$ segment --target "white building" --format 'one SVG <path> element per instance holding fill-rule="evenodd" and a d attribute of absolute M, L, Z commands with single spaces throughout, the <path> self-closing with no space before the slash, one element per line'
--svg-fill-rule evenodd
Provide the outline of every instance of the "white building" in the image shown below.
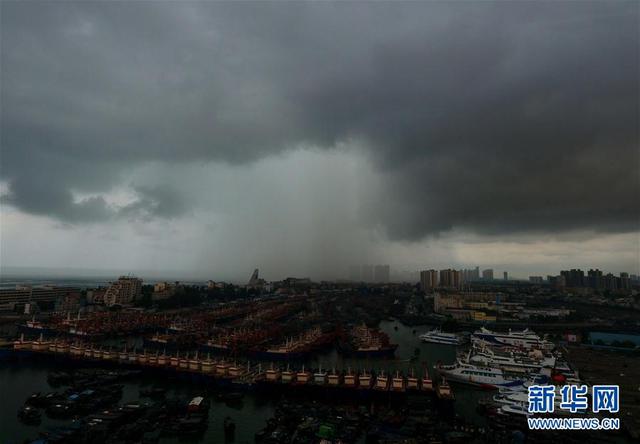
<path fill-rule="evenodd" d="M 105 305 L 109 306 L 116 305 L 127 305 L 132 303 L 140 296 L 142 287 L 142 280 L 135 277 L 125 276 L 121 276 L 117 281 L 112 283 L 105 294 L 104 299 Z"/>

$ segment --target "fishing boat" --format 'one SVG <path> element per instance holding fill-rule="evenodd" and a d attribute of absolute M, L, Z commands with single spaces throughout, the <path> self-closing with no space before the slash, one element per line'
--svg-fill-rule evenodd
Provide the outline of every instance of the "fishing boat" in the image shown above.
<path fill-rule="evenodd" d="M 274 367 L 273 363 L 272 362 L 270 369 L 268 369 L 265 373 L 266 381 L 269 382 L 276 383 L 274 382 L 279 382 L 281 377 L 281 373 L 279 369 Z"/>
<path fill-rule="evenodd" d="M 361 357 L 390 357 L 394 355 L 398 345 L 390 343 L 388 335 L 385 333 L 376 329 L 372 329 L 363 324 L 351 329 L 348 339 L 338 341 L 338 351 L 343 354 L 350 356 Z"/>
<path fill-rule="evenodd" d="M 355 388 L 358 386 L 359 380 L 358 375 L 352 372 L 350 367 L 349 367 L 344 377 L 344 386 L 348 388 Z"/>
<path fill-rule="evenodd" d="M 286 367 L 288 368 L 284 371 L 282 373 L 281 379 L 283 383 L 289 384 L 294 382 L 296 378 L 296 372 L 290 370 L 289 366 Z"/>
<path fill-rule="evenodd" d="M 230 369 L 231 365 L 224 361 L 223 361 L 216 363 L 215 370 L 215 375 L 219 377 L 224 377 L 228 376 L 229 370 Z"/>
<path fill-rule="evenodd" d="M 24 334 L 21 334 L 20 338 L 16 340 L 13 342 L 13 346 L 14 350 L 19 351 L 31 350 L 32 346 L 32 341 L 28 341 L 24 339 Z"/>
<path fill-rule="evenodd" d="M 207 355 L 207 358 L 201 362 L 201 372 L 205 374 L 210 374 L 214 371 L 214 367 L 215 363 L 210 359 L 210 355 Z"/>
<path fill-rule="evenodd" d="M 38 340 L 34 341 L 32 341 L 31 346 L 31 350 L 38 352 L 47 351 L 48 351 L 51 341 L 48 341 L 44 339 L 44 335 L 45 334 L 41 333 Z"/>
<path fill-rule="evenodd" d="M 407 385 L 405 380 L 403 376 L 399 374 L 399 371 L 396 371 L 396 376 L 392 379 L 391 383 L 391 387 L 392 391 L 397 392 L 402 392 L 406 391 L 407 387 Z"/>
<path fill-rule="evenodd" d="M 305 366 L 303 364 L 302 369 L 302 370 L 296 373 L 296 379 L 294 383 L 294 384 L 299 385 L 304 385 L 309 383 L 310 382 L 313 375 L 309 371 L 305 370 Z"/>
<path fill-rule="evenodd" d="M 407 378 L 407 390 L 418 390 L 419 388 L 419 380 L 414 374 L 414 370 L 412 367 L 411 370 L 410 374 Z"/>
<path fill-rule="evenodd" d="M 333 367 L 332 373 L 328 375 L 328 385 L 334 387 L 336 387 L 340 385 L 342 381 L 342 376 L 340 373 L 336 373 L 335 367 L 334 369 Z"/>
<path fill-rule="evenodd" d="M 373 384 L 373 379 L 370 373 L 369 375 L 365 369 L 364 372 L 360 375 L 359 376 L 359 388 L 361 389 L 365 389 L 367 390 L 371 388 Z"/>
<path fill-rule="evenodd" d="M 450 386 L 447 382 L 445 378 L 443 377 L 438 385 L 436 389 L 436 394 L 439 399 L 448 400 L 454 400 L 454 395 L 452 390 Z"/>
<path fill-rule="evenodd" d="M 389 389 L 389 377 L 384 374 L 383 370 L 379 375 L 377 375 L 375 382 L 374 389 L 380 391 L 388 391 Z"/>
<path fill-rule="evenodd" d="M 320 365 L 318 372 L 314 373 L 314 383 L 317 385 L 326 385 L 327 381 L 327 372 L 322 370 L 322 366 Z"/>

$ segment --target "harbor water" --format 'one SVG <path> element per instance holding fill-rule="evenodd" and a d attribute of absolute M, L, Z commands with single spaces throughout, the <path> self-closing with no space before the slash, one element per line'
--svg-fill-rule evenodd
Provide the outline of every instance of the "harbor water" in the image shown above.
<path fill-rule="evenodd" d="M 312 368 L 322 367 L 330 372 L 334 367 L 337 371 L 349 368 L 353 370 L 373 369 L 382 370 L 391 374 L 400 371 L 406 374 L 413 370 L 417 376 L 426 365 L 435 379 L 434 367 L 438 362 L 449 363 L 454 361 L 457 352 L 455 346 L 423 343 L 419 340 L 419 335 L 429 330 L 428 326 L 406 326 L 396 321 L 381 321 L 380 328 L 389 335 L 392 343 L 399 344 L 394 359 L 354 359 L 342 357 L 335 349 L 313 357 L 302 363 L 294 362 L 288 363 L 293 366 L 304 364 Z M 61 364 L 40 359 L 24 359 L 19 361 L 0 361 L 0 391 L 2 398 L 0 405 L 0 443 L 22 443 L 25 439 L 36 438 L 39 432 L 55 426 L 71 424 L 71 420 L 57 421 L 42 415 L 42 423 L 32 427 L 19 422 L 16 415 L 28 397 L 35 392 L 49 392 L 57 390 L 48 385 L 47 376 L 49 372 L 61 369 Z M 252 443 L 256 432 L 263 428 L 267 420 L 273 416 L 277 400 L 272 397 L 248 392 L 239 404 L 231 406 L 213 396 L 208 396 L 212 402 L 209 412 L 209 424 L 205 433 L 197 437 L 189 438 L 191 442 L 224 442 L 223 420 L 229 416 L 236 424 L 235 443 Z M 153 386 L 167 388 L 167 397 L 175 397 L 186 399 L 203 394 L 203 388 L 197 384 L 177 379 L 169 379 L 159 375 L 143 375 L 124 381 L 123 397 L 120 403 L 149 400 L 139 396 L 140 390 Z M 455 410 L 457 414 L 478 425 L 483 425 L 484 419 L 476 413 L 477 400 L 493 394 L 454 384 Z M 178 438 L 162 438 L 160 442 L 177 442 Z"/>

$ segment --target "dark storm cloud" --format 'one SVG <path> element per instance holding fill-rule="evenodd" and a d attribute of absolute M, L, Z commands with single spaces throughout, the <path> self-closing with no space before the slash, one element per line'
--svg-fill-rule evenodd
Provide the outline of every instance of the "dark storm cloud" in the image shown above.
<path fill-rule="evenodd" d="M 143 213 L 146 217 L 174 217 L 187 209 L 174 189 L 138 189 L 139 200 L 121 209 L 110 208 L 100 197 L 75 201 L 72 192 L 101 193 L 122 182 L 134 168 L 153 161 L 167 163 L 220 161 L 243 164 L 304 144 L 330 148 L 349 139 L 363 142 L 386 181 L 378 199 L 365 205 L 366 220 L 384 225 L 392 238 L 415 239 L 455 227 L 486 233 L 583 229 L 622 231 L 638 229 L 640 187 L 638 175 L 638 10 L 636 2 L 503 3 L 277 3 L 72 3 L 2 2 L 2 178 L 9 183 L 9 202 L 24 211 L 79 222 Z"/>

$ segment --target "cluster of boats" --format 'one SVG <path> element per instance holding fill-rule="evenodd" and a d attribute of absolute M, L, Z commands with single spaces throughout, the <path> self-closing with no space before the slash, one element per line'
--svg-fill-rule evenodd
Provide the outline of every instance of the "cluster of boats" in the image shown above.
<path fill-rule="evenodd" d="M 382 392 L 392 392 L 403 393 L 409 391 L 429 393 L 434 392 L 439 398 L 453 400 L 454 396 L 450 386 L 443 377 L 439 383 L 434 383 L 426 369 L 421 377 L 414 374 L 413 370 L 406 375 L 397 370 L 393 376 L 383 371 L 373 372 L 366 371 L 354 372 L 349 368 L 345 371 L 336 371 L 335 367 L 331 372 L 319 368 L 316 372 L 307 371 L 304 366 L 299 371 L 291 370 L 288 366 L 285 370 L 272 366 L 264 374 L 263 382 L 271 384 L 281 384 L 294 386 L 303 385 L 311 385 L 350 389 L 371 390 Z"/>
<path fill-rule="evenodd" d="M 420 377 L 411 373 L 407 375 L 396 372 L 395 376 L 388 375 L 384 371 L 372 372 L 365 370 L 361 372 L 352 372 L 349 368 L 346 372 L 326 371 L 321 368 L 314 372 L 306 370 L 304 366 L 298 372 L 287 367 L 285 371 L 273 365 L 264 371 L 261 364 L 252 366 L 249 361 L 246 365 L 229 362 L 224 359 L 213 359 L 209 354 L 204 358 L 200 357 L 198 352 L 187 354 L 159 352 L 149 353 L 145 350 L 140 353 L 135 351 L 103 349 L 90 344 L 71 343 L 59 340 L 46 340 L 42 336 L 36 340 L 27 340 L 22 336 L 14 344 L 14 350 L 19 352 L 51 354 L 67 358 L 87 360 L 146 368 L 165 369 L 202 375 L 224 382 L 242 385 L 267 384 L 282 384 L 294 386 L 320 386 L 396 392 L 414 391 L 419 392 L 434 392 L 443 399 L 453 399 L 453 392 L 444 378 L 439 384 L 434 384 L 425 367 L 424 374 Z"/>
<path fill-rule="evenodd" d="M 528 329 L 520 331 L 496 332 L 483 328 L 471 334 L 471 347 L 467 352 L 459 355 L 452 365 L 437 365 L 439 374 L 454 382 L 472 385 L 488 389 L 496 389 L 500 392 L 493 397 L 490 403 L 499 415 L 529 415 L 527 400 L 528 387 L 535 384 L 552 384 L 556 385 L 573 384 L 582 384 L 577 374 L 551 342 L 547 341 Z"/>
<path fill-rule="evenodd" d="M 345 355 L 357 357 L 390 357 L 394 355 L 398 345 L 390 343 L 389 336 L 385 333 L 377 329 L 370 328 L 364 324 L 356 326 L 351 329 L 347 338 L 343 338 L 338 341 L 338 351 Z"/>

